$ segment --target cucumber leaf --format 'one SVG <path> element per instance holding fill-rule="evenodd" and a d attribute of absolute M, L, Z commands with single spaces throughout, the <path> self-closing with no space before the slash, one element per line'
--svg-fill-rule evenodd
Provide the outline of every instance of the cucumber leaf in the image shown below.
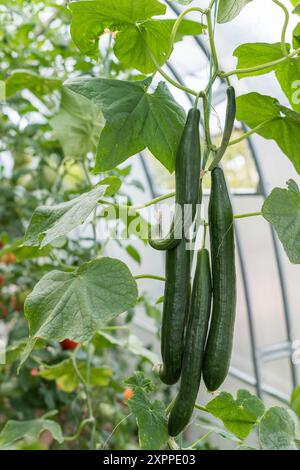
<path fill-rule="evenodd" d="M 263 216 L 274 228 L 291 262 L 295 264 L 300 264 L 300 191 L 295 181 L 290 180 L 287 189 L 275 188 L 266 200 L 263 206 L 262 211 Z"/>
<path fill-rule="evenodd" d="M 218 8 L 217 19 L 218 23 L 224 23 L 232 21 L 242 10 L 251 0 L 219 0 L 219 4 Z"/>
<path fill-rule="evenodd" d="M 252 129 L 262 126 L 255 132 L 264 138 L 274 140 L 278 145 L 282 151 L 286 154 L 293 164 L 297 172 L 300 174 L 300 142 L 298 137 L 300 132 L 300 115 L 288 108 L 281 105 L 278 100 L 272 97 L 253 92 L 237 98 L 237 119 L 246 123 Z"/>
<path fill-rule="evenodd" d="M 91 100 L 100 107 L 106 120 L 105 126 L 101 134 L 98 146 L 95 171 L 106 171 L 114 168 L 131 156 L 136 154 L 147 147 L 152 153 L 171 173 L 174 169 L 176 153 L 185 122 L 185 112 L 175 101 L 164 82 L 160 82 L 153 93 L 148 92 L 151 79 L 139 81 L 127 81 L 92 78 L 78 78 L 65 82 L 65 86 Z"/>

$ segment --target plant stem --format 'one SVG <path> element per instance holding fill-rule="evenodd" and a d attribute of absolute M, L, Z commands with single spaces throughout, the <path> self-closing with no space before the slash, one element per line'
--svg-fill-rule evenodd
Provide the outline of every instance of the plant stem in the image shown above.
<path fill-rule="evenodd" d="M 211 435 L 213 431 L 210 431 L 204 435 L 193 443 L 190 447 L 187 448 L 189 449 L 193 449 L 200 443 L 206 439 Z"/>
<path fill-rule="evenodd" d="M 227 72 L 219 72 L 218 74 L 221 78 L 225 78 L 233 75 L 244 74 L 250 74 L 253 72 L 255 72 L 263 70 L 267 68 L 271 68 L 282 63 L 291 58 L 292 58 L 300 53 L 300 48 L 298 48 L 298 49 L 289 54 L 288 55 L 274 61 L 259 65 L 255 67 L 237 69 Z"/>
<path fill-rule="evenodd" d="M 164 282 L 166 281 L 166 278 L 164 277 L 148 274 L 144 274 L 135 276 L 134 277 L 136 280 L 141 279 L 151 279 Z"/>
<path fill-rule="evenodd" d="M 250 213 L 240 214 L 234 215 L 234 219 L 239 219 L 252 217 L 261 216 L 262 214 L 262 212 L 252 212 L 254 213 Z"/>
<path fill-rule="evenodd" d="M 76 375 L 78 379 L 82 385 L 85 391 L 88 410 L 89 416 L 89 421 L 93 424 L 91 437 L 92 437 L 93 442 L 92 443 L 92 449 L 94 449 L 94 428 L 95 418 L 93 413 L 92 402 L 91 400 L 89 387 L 83 377 L 80 371 L 79 371 L 76 359 L 76 354 L 78 350 L 77 348 L 71 356 L 71 359 L 74 370 Z"/>
<path fill-rule="evenodd" d="M 252 135 L 262 128 L 266 125 L 277 120 L 279 118 L 273 118 L 268 120 L 267 120 L 262 123 L 261 123 L 238 138 L 230 141 L 228 145 L 228 146 L 232 146 L 237 144 L 248 138 L 248 137 Z"/>
<path fill-rule="evenodd" d="M 286 42 L 286 34 L 289 22 L 289 12 L 285 5 L 280 1 L 278 0 L 271 0 L 280 7 L 283 11 L 285 15 L 285 20 L 283 26 L 281 38 L 281 45 L 284 56 L 288 56 L 288 52 Z"/>
<path fill-rule="evenodd" d="M 197 403 L 196 402 L 194 407 L 199 410 L 202 411 L 207 412 L 207 409 L 203 406 Z"/>
<path fill-rule="evenodd" d="M 198 12 L 204 15 L 206 11 L 199 7 L 190 7 L 184 11 L 180 14 L 175 22 L 171 33 L 170 40 L 170 47 L 167 56 L 168 57 L 170 56 L 173 49 L 174 44 L 179 27 L 183 20 L 186 15 L 192 12 Z"/>
<path fill-rule="evenodd" d="M 126 209 L 137 210 L 135 211 L 141 210 L 150 206 L 158 203 L 164 200 L 169 199 L 176 196 L 176 192 L 173 192 L 160 196 L 145 203 L 137 205 L 131 205 L 133 206 L 128 205 L 120 204 L 110 201 L 100 199 L 98 202 L 102 204 L 108 204 L 117 207 Z"/>
<path fill-rule="evenodd" d="M 79 438 L 80 435 L 84 427 L 88 424 L 92 422 L 93 421 L 89 418 L 83 420 L 80 424 L 75 434 L 71 436 L 66 436 L 64 437 L 64 441 L 73 441 Z"/>
<path fill-rule="evenodd" d="M 185 92 L 193 95 L 197 97 L 199 93 L 195 91 L 184 86 L 180 84 L 175 80 L 170 77 L 160 66 L 156 60 L 152 52 L 148 46 L 141 32 L 139 27 L 137 26 L 142 38 L 144 41 L 145 47 L 149 57 L 151 60 L 157 71 L 161 74 L 163 78 L 174 86 L 180 89 Z"/>
<path fill-rule="evenodd" d="M 214 30 L 212 22 L 212 16 L 210 8 L 206 13 L 209 39 L 210 46 L 211 48 L 211 52 L 213 63 L 214 68 L 213 69 L 214 73 L 218 71 L 219 69 L 217 53 L 214 38 Z"/>

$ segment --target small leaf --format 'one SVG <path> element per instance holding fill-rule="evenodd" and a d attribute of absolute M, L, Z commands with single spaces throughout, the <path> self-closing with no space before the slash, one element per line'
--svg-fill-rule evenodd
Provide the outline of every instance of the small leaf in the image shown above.
<path fill-rule="evenodd" d="M 138 264 L 141 264 L 141 257 L 139 253 L 133 245 L 128 245 L 126 248 L 126 250 L 130 257 L 135 260 Z"/>
<path fill-rule="evenodd" d="M 132 398 L 128 400 L 128 404 L 129 408 L 136 418 L 138 427 L 140 445 L 141 449 L 154 450 L 159 450 L 165 446 L 169 438 L 167 428 L 167 418 L 164 405 L 162 402 L 158 401 L 151 402 L 146 393 L 153 388 L 150 380 L 145 379 L 143 373 L 136 373 L 134 377 L 132 377 L 125 382 L 128 385 L 134 390 L 134 394 Z"/>
<path fill-rule="evenodd" d="M 16 93 L 25 89 L 29 90 L 37 96 L 42 97 L 48 94 L 61 87 L 62 83 L 61 80 L 52 78 L 46 78 L 29 70 L 20 69 L 13 71 L 6 81 L 6 95 L 8 98 Z"/>
<path fill-rule="evenodd" d="M 261 420 L 259 426 L 259 437 L 261 446 L 263 450 L 297 450 L 296 439 L 296 429 L 294 420 L 286 409 L 279 407 L 271 407 L 265 414 Z"/>
<path fill-rule="evenodd" d="M 24 245 L 39 245 L 43 247 L 60 237 L 67 234 L 79 225 L 84 223 L 87 218 L 96 207 L 99 199 L 104 195 L 109 186 L 99 184 L 88 192 L 84 193 L 70 201 L 50 206 L 39 206 L 34 212 L 24 238 Z"/>
<path fill-rule="evenodd" d="M 219 0 L 219 5 L 218 9 L 217 18 L 218 23 L 224 23 L 232 21 L 251 0 Z"/>
<path fill-rule="evenodd" d="M 299 57 L 295 58 L 291 58 L 281 64 L 276 69 L 276 77 L 283 91 L 286 95 L 291 105 L 296 112 L 300 113 L 300 82 L 299 78 L 300 70 L 300 58 Z"/>
<path fill-rule="evenodd" d="M 55 135 L 60 142 L 62 146 L 65 156 L 74 159 L 81 159 L 85 158 L 88 152 L 94 152 L 97 146 L 100 134 L 104 124 L 104 120 L 101 111 L 92 103 L 84 97 L 73 92 L 63 86 L 61 104 L 59 112 L 50 120 L 50 124 L 54 131 Z"/>
<path fill-rule="evenodd" d="M 148 393 L 154 390 L 154 388 L 153 384 L 151 380 L 146 378 L 145 377 L 143 372 L 138 371 L 134 373 L 134 375 L 124 380 L 124 383 L 129 386 L 134 390 L 138 388 L 139 388 Z"/>
<path fill-rule="evenodd" d="M 41 419 L 32 420 L 28 421 L 15 421 L 11 420 L 6 423 L 0 434 L 0 448 L 3 449 L 7 448 L 11 446 L 16 442 L 22 440 L 29 441 L 37 441 L 41 433 L 46 430 L 50 432 L 55 440 L 62 444 L 64 440 L 61 429 L 58 423 L 51 420 L 41 418 Z"/>
<path fill-rule="evenodd" d="M 275 61 L 282 58 L 283 54 L 282 50 L 281 43 L 276 43 L 272 44 L 268 43 L 248 43 L 240 45 L 235 51 L 233 55 L 238 59 L 237 69 L 246 68 L 251 68 L 259 66 L 266 63 Z M 246 77 L 267 74 L 275 70 L 279 66 L 277 65 L 258 71 L 240 74 L 236 75 L 241 79 Z M 287 44 L 288 51 L 291 47 Z"/>
<path fill-rule="evenodd" d="M 274 98 L 256 93 L 251 93 L 237 97 L 237 119 L 246 123 L 252 129 L 261 125 L 261 127 L 255 132 L 265 138 L 274 140 L 285 154 L 286 154 L 293 164 L 297 172 L 300 173 L 300 142 L 298 138 L 300 131 L 300 115 L 288 108 L 283 106 Z"/>
<path fill-rule="evenodd" d="M 80 381 L 73 366 L 71 359 L 66 359 L 60 363 L 49 366 L 44 364 L 39 372 L 39 376 L 40 376 L 47 380 L 55 380 L 60 390 L 70 393 L 76 389 L 80 383 Z M 104 387 L 108 385 L 112 376 L 112 369 L 105 367 L 91 367 L 89 374 L 89 382 L 90 386 Z M 84 380 L 87 376 L 87 363 L 82 361 L 77 361 L 77 367 Z"/>
<path fill-rule="evenodd" d="M 97 330 L 104 326 L 121 313 L 132 307 L 136 304 L 138 294 L 136 282 L 125 264 L 119 260 L 111 258 L 100 258 L 84 264 L 72 272 L 53 271 L 46 274 L 37 284 L 25 301 L 25 315 L 29 323 L 31 343 L 36 337 L 61 341 L 66 338 L 79 342 L 89 341 Z"/>
<path fill-rule="evenodd" d="M 290 180 L 288 189 L 275 188 L 266 200 L 262 209 L 262 216 L 273 226 L 277 233 L 291 262 L 295 264 L 300 264 L 300 194 L 298 186 L 294 181 Z"/>
<path fill-rule="evenodd" d="M 226 429 L 235 434 L 239 439 L 245 439 L 249 434 L 259 418 L 264 413 L 264 407 L 261 401 L 256 397 L 247 393 L 247 397 L 243 392 L 238 394 L 237 400 L 234 400 L 231 394 L 222 391 L 219 395 L 206 405 L 206 410 L 217 418 L 222 420 Z"/>
<path fill-rule="evenodd" d="M 148 91 L 151 80 L 147 79 L 142 81 L 127 81 L 91 78 L 79 78 L 66 81 L 65 86 L 90 99 L 101 108 L 106 120 L 105 126 L 100 137 L 96 160 L 96 171 L 106 171 L 114 168 L 131 156 L 141 152 L 146 146 L 153 154 L 171 173 L 175 169 L 175 157 L 185 122 L 185 112 L 174 100 L 164 82 L 160 82 L 155 91 L 151 95 Z"/>

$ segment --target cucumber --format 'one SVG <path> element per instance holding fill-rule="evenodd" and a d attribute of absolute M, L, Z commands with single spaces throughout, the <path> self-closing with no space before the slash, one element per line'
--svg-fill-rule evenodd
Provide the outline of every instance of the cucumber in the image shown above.
<path fill-rule="evenodd" d="M 227 105 L 225 125 L 222 141 L 220 147 L 217 152 L 213 161 L 209 168 L 210 171 L 217 167 L 224 155 L 228 147 L 230 141 L 234 126 L 236 114 L 236 103 L 235 90 L 231 85 L 227 89 Z"/>
<path fill-rule="evenodd" d="M 208 390 L 213 391 L 217 390 L 226 378 L 229 369 L 232 350 L 235 317 L 236 311 L 236 281 L 233 213 L 232 208 L 223 172 L 221 168 L 217 167 L 211 172 L 212 184 L 209 208 L 209 218 L 213 287 L 213 303 L 212 318 L 205 353 L 203 369 L 203 375 L 204 381 Z"/>
<path fill-rule="evenodd" d="M 204 351 L 208 328 L 211 308 L 211 299 L 212 291 L 210 265 L 209 254 L 208 250 L 203 249 L 198 252 L 196 271 L 193 286 L 191 304 L 185 342 L 180 389 L 173 407 L 170 414 L 168 425 L 169 436 L 177 436 L 188 424 L 193 412 L 199 389 L 200 384 L 202 364 L 204 355 Z"/>
<path fill-rule="evenodd" d="M 156 240 L 151 238 L 151 226 L 149 233 L 149 243 L 152 248 L 159 250 L 168 250 L 172 249 L 178 245 L 184 236 L 183 230 L 179 229 L 177 220 L 181 221 L 185 232 L 189 229 L 194 219 L 197 208 L 200 180 L 201 160 L 200 137 L 199 131 L 200 115 L 199 110 L 192 108 L 188 114 L 187 119 L 176 156 L 175 169 L 176 191 L 176 209 L 181 209 L 181 217 L 177 218 L 176 211 L 172 225 L 168 234 L 165 238 Z M 189 219 L 183 221 L 184 211 L 189 204 L 191 213 Z"/>
<path fill-rule="evenodd" d="M 186 242 L 184 238 L 177 247 L 166 252 L 166 278 L 164 298 L 161 337 L 161 351 L 163 362 L 160 372 L 160 377 L 163 382 L 169 385 L 176 383 L 180 378 L 182 363 L 183 347 L 185 326 L 188 314 L 190 295 L 190 282 L 191 254 L 186 248 Z"/>

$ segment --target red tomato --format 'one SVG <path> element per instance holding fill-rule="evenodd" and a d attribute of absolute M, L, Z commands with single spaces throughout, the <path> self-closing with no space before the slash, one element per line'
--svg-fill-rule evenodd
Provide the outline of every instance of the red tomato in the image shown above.
<path fill-rule="evenodd" d="M 32 370 L 31 368 L 30 375 L 33 377 L 37 377 L 39 374 L 39 372 L 37 368 L 33 368 Z"/>
<path fill-rule="evenodd" d="M 64 339 L 64 340 L 60 342 L 61 348 L 64 350 L 74 350 L 79 344 L 79 343 L 69 339 Z"/>
<path fill-rule="evenodd" d="M 127 387 L 124 391 L 123 397 L 124 395 L 124 401 L 128 401 L 130 399 L 134 396 L 134 393 L 132 389 L 128 387 L 128 389 Z"/>
<path fill-rule="evenodd" d="M 7 264 L 7 265 L 10 264 L 14 264 L 16 261 L 16 256 L 12 253 L 7 253 L 3 255 L 1 259 L 2 263 Z"/>

